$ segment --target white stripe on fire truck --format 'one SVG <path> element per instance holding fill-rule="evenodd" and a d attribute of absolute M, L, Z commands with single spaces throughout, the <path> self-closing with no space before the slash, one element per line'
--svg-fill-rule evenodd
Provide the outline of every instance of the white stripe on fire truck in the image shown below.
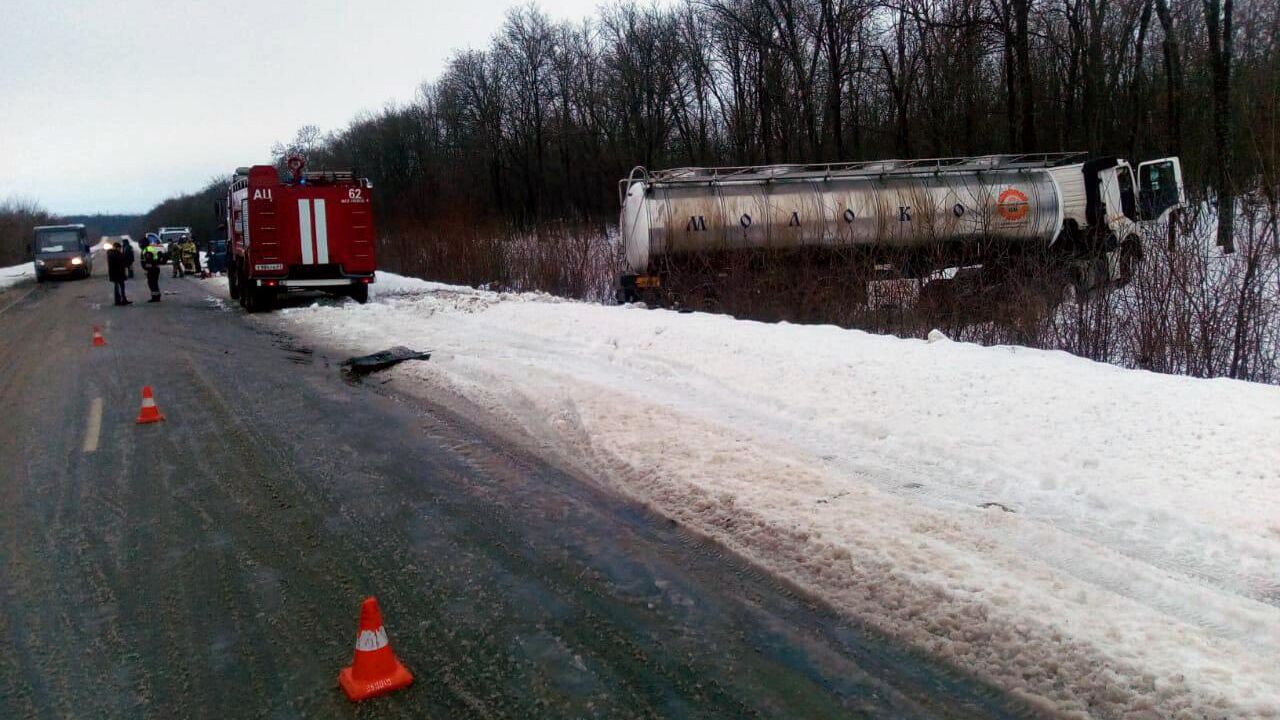
<path fill-rule="evenodd" d="M 314 199 L 315 226 L 317 258 L 317 262 L 321 264 L 325 264 L 329 262 L 329 257 L 327 231 L 327 220 L 325 199 Z"/>
<path fill-rule="evenodd" d="M 312 227 L 310 203 L 309 199 L 298 199 L 298 211 L 302 260 L 303 264 L 314 264 L 312 245 Z"/>

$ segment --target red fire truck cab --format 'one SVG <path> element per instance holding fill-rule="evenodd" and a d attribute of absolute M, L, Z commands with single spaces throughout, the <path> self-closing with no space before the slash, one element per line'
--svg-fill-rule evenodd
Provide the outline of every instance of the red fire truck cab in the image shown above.
<path fill-rule="evenodd" d="M 376 269 L 374 228 L 371 207 L 371 187 L 367 180 L 354 178 L 351 172 L 304 172 L 301 158 L 290 158 L 291 181 L 283 182 L 275 166 L 261 165 L 238 169 L 230 184 L 223 212 L 229 237 L 228 268 L 230 295 L 250 312 L 270 310 L 281 293 L 297 290 L 317 290 L 347 295 L 364 304 Z"/>

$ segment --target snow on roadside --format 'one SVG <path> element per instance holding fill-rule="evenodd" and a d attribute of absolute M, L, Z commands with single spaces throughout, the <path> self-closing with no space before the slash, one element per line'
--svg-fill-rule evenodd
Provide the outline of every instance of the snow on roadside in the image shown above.
<path fill-rule="evenodd" d="M 719 316 L 592 305 L 532 294 L 498 294 L 379 273 L 370 304 L 315 305 L 281 312 L 295 329 L 363 354 L 399 344 L 435 352 L 430 363 L 409 363 L 390 371 L 429 392 L 456 395 L 678 521 L 702 530 L 867 622 L 1063 715 L 1110 717 L 1280 717 L 1280 428 L 1280 388 L 1129 371 L 1056 352 L 891 338 L 831 327 L 755 323 Z"/>
<path fill-rule="evenodd" d="M 0 268 L 0 289 L 6 288 L 28 279 L 34 279 L 34 270 L 31 261 L 18 265 Z"/>

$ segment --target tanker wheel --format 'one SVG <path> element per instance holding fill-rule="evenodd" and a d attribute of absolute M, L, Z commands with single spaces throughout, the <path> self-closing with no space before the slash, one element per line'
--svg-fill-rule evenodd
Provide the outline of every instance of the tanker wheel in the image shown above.
<path fill-rule="evenodd" d="M 1108 259 L 1105 254 L 1100 253 L 1079 262 L 1073 270 L 1071 287 L 1074 291 L 1074 299 L 1077 304 L 1087 303 L 1095 294 L 1106 286 L 1110 272 Z"/>
<path fill-rule="evenodd" d="M 1119 264 L 1117 281 L 1116 285 L 1122 287 L 1131 281 L 1138 267 L 1142 263 L 1144 255 L 1139 237 L 1130 235 L 1119 248 Z"/>

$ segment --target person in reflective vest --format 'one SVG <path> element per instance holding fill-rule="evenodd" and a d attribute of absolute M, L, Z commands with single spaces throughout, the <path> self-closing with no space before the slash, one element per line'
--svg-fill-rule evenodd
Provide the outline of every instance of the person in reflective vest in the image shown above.
<path fill-rule="evenodd" d="M 164 262 L 160 245 L 156 242 L 148 245 L 143 251 L 142 258 L 142 263 L 147 275 L 148 286 L 151 292 L 151 299 L 147 302 L 159 302 L 161 298 L 159 283 L 160 269 Z"/>
<path fill-rule="evenodd" d="M 184 274 L 200 274 L 199 252 L 196 243 L 188 236 L 184 235 L 179 244 L 179 250 L 181 258 L 181 265 Z"/>

